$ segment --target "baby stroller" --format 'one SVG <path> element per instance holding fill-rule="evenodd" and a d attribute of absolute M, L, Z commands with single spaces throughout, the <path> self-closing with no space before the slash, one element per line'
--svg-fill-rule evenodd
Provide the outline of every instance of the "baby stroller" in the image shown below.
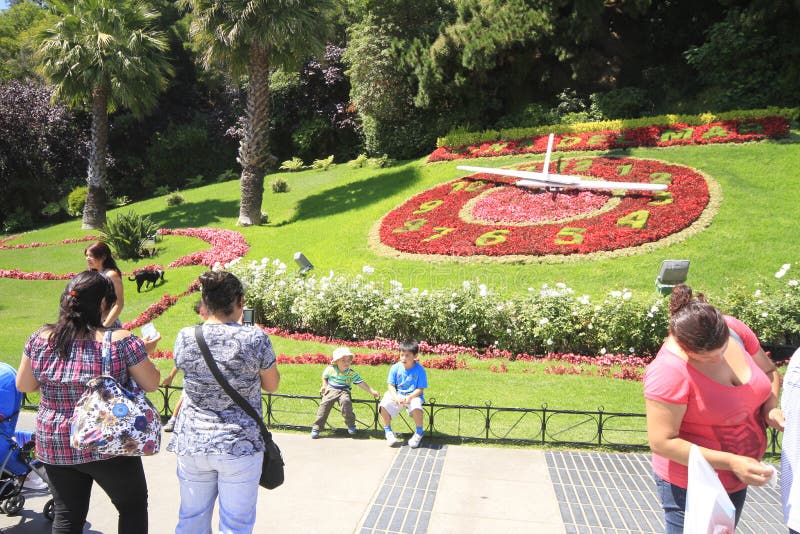
<path fill-rule="evenodd" d="M 21 494 L 23 485 L 31 471 L 35 471 L 45 483 L 49 483 L 42 463 L 33 458 L 34 441 L 30 432 L 15 431 L 17 421 L 22 400 L 22 394 L 15 389 L 16 370 L 8 364 L 0 363 L 0 511 L 10 516 L 19 513 L 25 502 L 25 496 Z M 52 521 L 54 517 L 53 500 L 49 499 L 43 511 L 46 518 Z"/>

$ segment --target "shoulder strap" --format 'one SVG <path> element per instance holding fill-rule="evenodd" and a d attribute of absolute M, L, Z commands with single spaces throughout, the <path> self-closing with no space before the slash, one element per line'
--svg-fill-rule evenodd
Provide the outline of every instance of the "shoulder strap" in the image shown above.
<path fill-rule="evenodd" d="M 734 329 L 729 327 L 729 331 L 730 337 L 734 338 L 744 349 L 744 342 L 741 337 Z"/>
<path fill-rule="evenodd" d="M 258 416 L 256 411 L 237 391 L 233 389 L 223 375 L 214 361 L 209 348 L 203 336 L 202 329 L 202 324 L 197 324 L 194 330 L 196 340 L 206 363 L 219 384 L 237 405 L 259 424 L 265 444 L 272 441 L 272 436 L 264 423 L 262 418 Z"/>
<path fill-rule="evenodd" d="M 113 333 L 113 329 L 107 329 L 104 334 L 102 346 L 102 367 L 101 374 L 103 375 L 110 376 L 111 370 L 111 340 Z"/>

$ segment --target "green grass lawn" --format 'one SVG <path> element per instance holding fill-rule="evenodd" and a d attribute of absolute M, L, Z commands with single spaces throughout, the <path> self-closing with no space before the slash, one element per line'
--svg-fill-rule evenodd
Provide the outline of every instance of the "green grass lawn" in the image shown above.
<path fill-rule="evenodd" d="M 547 283 L 564 282 L 580 294 L 601 295 L 620 288 L 653 293 L 653 279 L 663 258 L 687 258 L 692 261 L 689 283 L 713 296 L 735 285 L 751 285 L 758 279 L 771 276 L 781 264 L 799 259 L 800 239 L 796 230 L 796 206 L 800 193 L 800 136 L 795 129 L 790 140 L 746 144 L 634 149 L 616 153 L 641 158 L 653 158 L 698 168 L 721 184 L 724 200 L 710 227 L 680 243 L 627 257 L 574 261 L 558 264 L 507 264 L 430 262 L 377 256 L 367 245 L 368 232 L 381 217 L 416 193 L 466 174 L 454 168 L 462 162 L 427 164 L 422 160 L 410 161 L 385 169 L 353 169 L 341 164 L 328 170 L 281 174 L 290 183 L 290 193 L 274 194 L 267 185 L 274 175 L 267 176 L 264 204 L 270 223 L 257 227 L 239 228 L 251 247 L 246 259 L 279 258 L 290 265 L 293 253 L 303 251 L 320 272 L 359 273 L 364 265 L 375 267 L 374 279 L 397 279 L 407 286 L 432 289 L 456 285 L 465 280 L 479 280 L 494 291 L 511 295 Z M 601 404 L 609 411 L 642 411 L 641 384 L 601 378 L 547 375 L 542 372 L 492 374 L 476 363 L 470 371 L 431 371 L 431 397 L 442 403 L 465 404 L 490 401 L 497 406 L 537 406 L 545 402 L 555 409 L 594 409 Z M 23 281 L 0 278 L 0 360 L 16 365 L 26 338 L 42 323 L 55 321 L 64 281 Z M 109 212 L 134 210 L 152 217 L 163 228 L 215 226 L 234 229 L 238 213 L 239 183 L 235 181 L 184 191 L 185 203 L 171 208 L 161 196 Z M 63 273 L 85 269 L 83 254 L 84 243 L 17 250 L 0 250 L 0 268 Z M 121 319 L 132 320 L 165 293 L 181 294 L 204 268 L 200 267 L 169 268 L 164 285 L 137 294 L 134 282 L 125 282 L 125 308 Z M 191 307 L 197 296 L 185 298 L 155 321 L 164 338 L 160 348 L 171 348 L 178 330 L 197 321 Z M 164 265 L 185 254 L 209 246 L 196 239 L 167 235 L 156 258 L 119 264 L 124 272 L 153 262 Z M 318 389 L 320 366 L 285 365 L 283 371 L 282 393 L 311 394 Z M 18 242 L 54 242 L 86 235 L 78 219 L 25 234 Z M 332 346 L 275 338 L 277 353 L 331 352 Z M 469 161 L 470 165 L 499 166 L 542 157 L 520 156 Z M 378 388 L 385 378 L 386 368 L 361 368 L 368 380 Z M 160 361 L 165 374 L 172 362 Z"/>

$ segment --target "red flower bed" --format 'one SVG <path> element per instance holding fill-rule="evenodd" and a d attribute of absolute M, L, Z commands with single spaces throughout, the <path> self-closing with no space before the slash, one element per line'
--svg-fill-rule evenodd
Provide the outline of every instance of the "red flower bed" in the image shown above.
<path fill-rule="evenodd" d="M 182 257 L 170 263 L 167 267 L 178 267 L 190 265 L 204 265 L 210 268 L 218 263 L 223 265 L 243 256 L 248 252 L 249 246 L 241 233 L 229 230 L 213 228 L 189 228 L 185 229 L 161 229 L 160 234 L 165 235 L 177 235 L 197 238 L 212 244 L 212 249 L 196 252 Z"/>
<path fill-rule="evenodd" d="M 277 362 L 280 364 L 322 364 L 327 365 L 331 363 L 331 357 L 329 354 L 317 353 L 306 353 L 294 356 L 283 354 L 277 355 Z M 392 365 L 398 361 L 398 355 L 395 353 L 382 353 L 356 353 L 353 362 L 354 365 L 376 366 L 383 365 Z M 444 356 L 437 358 L 420 358 L 420 363 L 427 368 L 448 370 L 465 369 L 469 369 L 463 359 L 458 359 L 454 356 Z"/>
<path fill-rule="evenodd" d="M 710 199 L 708 184 L 700 173 L 688 167 L 651 160 L 599 157 L 570 160 L 563 165 L 563 172 L 613 181 L 669 184 L 666 192 L 631 192 L 616 198 L 606 191 L 594 192 L 566 189 L 556 193 L 539 189 L 523 189 L 513 185 L 516 179 L 477 174 L 437 186 L 415 196 L 385 216 L 379 227 L 379 238 L 382 245 L 403 253 L 455 256 L 499 256 L 518 255 L 535 256 L 584 254 L 633 247 L 660 240 L 686 228 L 699 218 Z"/>
<path fill-rule="evenodd" d="M 676 124 L 671 126 L 653 126 L 620 130 L 604 130 L 580 133 L 558 134 L 554 140 L 554 149 L 561 151 L 609 150 L 609 149 L 653 146 L 660 147 L 728 143 L 736 143 L 756 141 L 768 138 L 785 138 L 789 136 L 790 122 L 788 118 L 775 116 L 758 119 L 730 120 L 701 125 Z M 480 143 L 459 147 L 439 147 L 429 155 L 428 162 L 445 161 L 483 157 L 503 156 L 546 152 L 548 141 L 548 134 L 530 138 Z"/>

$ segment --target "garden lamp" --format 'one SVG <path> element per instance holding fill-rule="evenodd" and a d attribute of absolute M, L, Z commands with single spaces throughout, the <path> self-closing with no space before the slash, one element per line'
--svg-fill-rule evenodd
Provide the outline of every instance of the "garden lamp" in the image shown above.
<path fill-rule="evenodd" d="M 663 295 L 667 295 L 671 293 L 674 286 L 685 282 L 688 276 L 688 272 L 690 260 L 664 260 L 661 265 L 659 272 L 655 281 L 656 289 Z"/>
<path fill-rule="evenodd" d="M 306 258 L 302 252 L 296 252 L 294 255 L 294 259 L 295 263 L 299 266 L 298 274 L 303 276 L 307 273 L 314 268 L 313 264 Z"/>

